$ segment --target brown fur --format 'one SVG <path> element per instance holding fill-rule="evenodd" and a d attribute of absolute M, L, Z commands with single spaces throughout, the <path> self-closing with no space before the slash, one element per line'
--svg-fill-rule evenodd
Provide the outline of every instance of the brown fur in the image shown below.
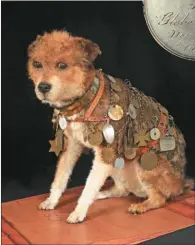
<path fill-rule="evenodd" d="M 154 208 L 158 208 L 165 204 L 168 199 L 183 193 L 185 182 L 184 178 L 185 156 L 185 145 L 184 138 L 180 132 L 177 141 L 177 148 L 173 158 L 170 162 L 165 158 L 164 154 L 160 154 L 158 165 L 155 169 L 148 171 L 143 170 L 138 162 L 138 157 L 132 161 L 126 161 L 124 169 L 116 169 L 110 164 L 106 164 L 103 160 L 101 155 L 102 147 L 92 147 L 88 142 L 83 142 L 83 134 L 86 127 L 85 123 L 70 122 L 65 131 L 68 141 L 67 150 L 61 154 L 53 183 L 52 184 L 50 196 L 40 206 L 41 209 L 52 209 L 56 206 L 61 195 L 66 188 L 69 177 L 77 160 L 82 153 L 85 147 L 93 149 L 95 156 L 92 169 L 87 180 L 86 185 L 75 209 L 68 218 L 68 222 L 75 223 L 83 221 L 87 213 L 89 207 L 95 199 L 101 199 L 109 197 L 119 197 L 128 195 L 131 192 L 140 197 L 148 198 L 144 202 L 130 205 L 129 211 L 135 213 L 141 213 Z M 105 81 L 105 88 L 104 93 L 100 102 L 95 110 L 96 116 L 103 116 L 109 105 L 109 96 L 108 82 L 101 72 L 96 71 L 92 63 L 100 52 L 98 45 L 86 39 L 72 36 L 68 33 L 64 31 L 54 31 L 38 37 L 29 47 L 29 59 L 28 64 L 29 76 L 33 80 L 37 97 L 43 102 L 58 107 L 63 107 L 72 101 L 72 99 L 82 96 L 90 85 L 96 74 Z M 45 96 L 36 89 L 41 81 L 46 81 L 52 85 L 52 89 Z M 109 190 L 98 192 L 108 176 L 113 178 L 115 185 Z M 58 70 L 55 65 L 59 62 L 67 63 L 68 67 L 64 70 Z M 36 69 L 32 66 L 33 61 L 39 61 L 44 67 L 40 69 Z M 124 97 L 124 102 L 128 107 L 128 98 Z M 68 119 L 74 119 L 80 115 L 74 115 Z M 124 91 L 128 88 L 121 82 Z M 124 121 L 120 119 L 121 127 Z M 114 123 L 119 126 L 119 121 Z M 135 121 L 135 127 L 137 126 Z"/>

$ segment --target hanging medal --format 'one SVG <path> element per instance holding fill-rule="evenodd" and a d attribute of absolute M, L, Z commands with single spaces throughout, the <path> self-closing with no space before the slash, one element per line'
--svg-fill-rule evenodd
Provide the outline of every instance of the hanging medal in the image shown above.
<path fill-rule="evenodd" d="M 59 122 L 58 120 L 60 128 L 63 130 L 67 127 L 67 122 L 66 118 L 62 115 L 59 115 L 59 120 L 58 118 Z"/>
<path fill-rule="evenodd" d="M 174 150 L 176 146 L 176 144 L 175 137 L 173 136 L 164 136 L 164 137 L 160 139 L 160 148 L 161 152 Z"/>
<path fill-rule="evenodd" d="M 158 140 L 159 139 L 161 135 L 160 131 L 157 127 L 158 121 L 158 117 L 156 116 L 154 116 L 152 120 L 154 127 L 154 128 L 150 130 L 150 138 L 153 140 Z"/>
<path fill-rule="evenodd" d="M 114 167 L 118 169 L 120 169 L 124 168 L 125 163 L 124 158 L 120 157 L 119 157 L 115 160 L 114 165 Z"/>
<path fill-rule="evenodd" d="M 139 147 L 146 146 L 149 141 L 150 141 L 150 137 L 148 132 L 145 130 L 140 130 L 138 134 L 137 132 L 134 136 L 134 143 Z"/>
<path fill-rule="evenodd" d="M 114 140 L 115 136 L 115 132 L 113 126 L 108 122 L 103 126 L 103 130 L 102 131 L 105 139 L 108 144 L 112 144 Z"/>
<path fill-rule="evenodd" d="M 93 133 L 89 134 L 88 139 L 89 144 L 93 146 L 99 146 L 103 141 L 103 137 L 102 132 L 101 132 L 97 130 L 98 131 L 92 132 Z"/>
<path fill-rule="evenodd" d="M 59 129 L 56 131 L 55 138 L 54 140 L 50 140 L 49 142 L 51 146 L 49 150 L 49 152 L 53 152 L 57 155 L 55 156 L 59 156 L 60 152 L 63 151 L 64 145 L 65 136 L 64 138 L 63 130 L 61 129 Z"/>
<path fill-rule="evenodd" d="M 101 155 L 103 162 L 105 162 L 107 164 L 113 164 L 116 156 L 115 157 L 115 153 L 112 147 L 105 147 L 101 149 Z"/>
<path fill-rule="evenodd" d="M 118 105 L 111 105 L 109 108 L 108 112 L 108 116 L 111 117 L 109 118 L 115 121 L 117 121 L 121 119 L 122 119 L 124 113 L 122 107 Z"/>
<path fill-rule="evenodd" d="M 128 127 L 124 137 L 124 155 L 127 159 L 131 160 L 135 158 L 136 156 L 136 148 L 133 148 L 131 143 L 132 137 L 132 128 L 129 124 L 129 127 Z M 130 132 L 131 130 L 131 134 Z"/>
<path fill-rule="evenodd" d="M 128 109 L 128 113 L 132 119 L 136 119 L 137 115 L 136 109 L 135 108 L 133 104 L 131 103 L 130 102 Z"/>
<path fill-rule="evenodd" d="M 147 170 L 148 171 L 152 170 L 153 169 L 157 166 L 158 161 L 156 153 L 152 152 L 145 152 L 141 157 L 140 163 L 143 169 Z"/>

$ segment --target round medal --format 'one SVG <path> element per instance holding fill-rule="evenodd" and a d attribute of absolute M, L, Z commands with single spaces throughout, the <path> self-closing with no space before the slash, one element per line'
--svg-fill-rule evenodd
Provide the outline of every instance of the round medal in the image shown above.
<path fill-rule="evenodd" d="M 150 132 L 150 136 L 152 140 L 158 140 L 159 139 L 161 135 L 159 129 L 157 128 L 153 128 Z"/>
<path fill-rule="evenodd" d="M 89 144 L 94 146 L 98 146 L 102 143 L 103 139 L 102 133 L 101 132 L 97 132 L 92 134 L 91 133 L 88 137 L 88 140 Z"/>
<path fill-rule="evenodd" d="M 155 153 L 151 152 L 145 152 L 141 157 L 141 164 L 142 168 L 148 171 L 152 170 L 153 169 L 157 166 L 158 161 L 157 160 L 157 155 Z"/>
<path fill-rule="evenodd" d="M 110 106 L 110 107 L 108 111 L 108 115 L 112 120 L 117 121 L 121 119 L 122 119 L 123 115 L 123 109 L 118 105 L 114 105 Z"/>

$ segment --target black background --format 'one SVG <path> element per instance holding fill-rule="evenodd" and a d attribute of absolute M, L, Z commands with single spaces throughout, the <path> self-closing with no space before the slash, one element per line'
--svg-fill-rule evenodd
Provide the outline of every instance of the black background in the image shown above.
<path fill-rule="evenodd" d="M 90 39 L 99 44 L 103 54 L 96 62 L 96 68 L 102 68 L 104 72 L 124 79 L 129 78 L 134 86 L 157 99 L 161 103 L 166 106 L 175 119 L 177 124 L 184 134 L 187 144 L 187 174 L 195 177 L 195 156 L 194 152 L 195 126 L 195 98 L 194 94 L 195 84 L 195 63 L 172 55 L 160 47 L 154 40 L 149 32 L 144 19 L 141 2 L 14 2 L 3 2 L 2 7 L 2 201 L 12 200 L 18 198 L 48 192 L 54 173 L 56 165 L 56 156 L 52 153 L 48 153 L 49 145 L 48 141 L 53 135 L 51 120 L 52 110 L 48 107 L 43 105 L 36 99 L 32 83 L 28 78 L 26 67 L 28 45 L 35 39 L 36 35 L 54 29 L 61 29 L 65 28 L 74 35 L 82 36 Z M 72 176 L 69 186 L 84 184 L 91 165 L 92 155 L 81 157 Z"/>

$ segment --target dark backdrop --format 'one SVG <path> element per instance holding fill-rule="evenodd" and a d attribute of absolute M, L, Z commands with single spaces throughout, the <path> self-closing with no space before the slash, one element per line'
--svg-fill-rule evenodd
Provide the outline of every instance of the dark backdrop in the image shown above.
<path fill-rule="evenodd" d="M 28 78 L 26 69 L 27 55 L 26 51 L 29 43 L 35 39 L 36 35 L 48 30 L 65 28 L 74 35 L 86 37 L 98 43 L 102 50 L 102 55 L 96 62 L 96 67 L 101 68 L 107 73 L 123 78 L 129 78 L 135 86 L 154 97 L 167 107 L 185 136 L 187 143 L 187 174 L 194 177 L 195 163 L 194 143 L 195 135 L 194 131 L 195 123 L 194 115 L 195 109 L 194 91 L 195 87 L 195 63 L 173 56 L 159 46 L 151 36 L 145 23 L 141 2 L 14 2 L 3 2 L 2 7 L 2 201 L 11 200 L 21 197 L 47 192 L 51 183 L 56 165 L 56 156 L 48 152 L 49 146 L 48 141 L 53 136 L 51 120 L 52 110 L 43 105 L 36 99 L 31 81 Z M 69 186 L 84 184 L 91 165 L 92 155 L 81 157 L 71 179 Z"/>

